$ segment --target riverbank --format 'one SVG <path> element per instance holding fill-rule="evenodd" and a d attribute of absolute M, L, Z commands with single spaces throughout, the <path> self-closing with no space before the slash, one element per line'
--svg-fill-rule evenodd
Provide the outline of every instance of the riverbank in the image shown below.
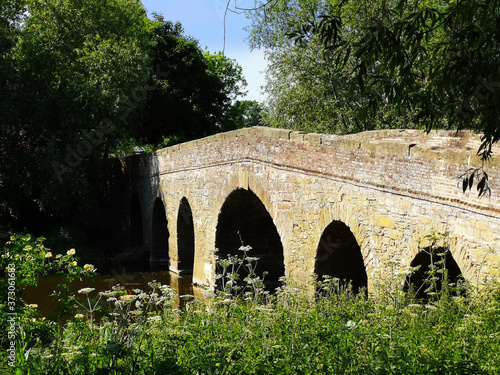
<path fill-rule="evenodd" d="M 328 279 L 317 284 L 315 299 L 302 288 L 286 282 L 272 296 L 262 290 L 259 278 L 247 280 L 245 289 L 235 289 L 236 283 L 222 291 L 205 290 L 205 300 L 188 295 L 180 297 L 187 303 L 183 310 L 172 308 L 177 295 L 170 287 L 151 282 L 147 291 L 136 289 L 129 293 L 118 286 L 91 299 L 92 288 L 81 289 L 79 294 L 85 301 L 76 315 L 60 330 L 53 330 L 33 313 L 20 323 L 22 334 L 18 344 L 25 352 L 17 357 L 17 364 L 23 373 L 80 374 L 357 374 L 499 374 L 500 367 L 500 287 L 490 283 L 480 292 L 470 289 L 466 293 L 456 293 L 456 287 L 451 286 L 433 294 L 425 301 L 416 301 L 400 288 L 401 283 L 395 281 L 378 290 L 377 296 L 367 297 L 339 287 L 338 280 Z M 98 300 L 105 301 L 105 309 L 98 308 Z"/>
<path fill-rule="evenodd" d="M 388 277 L 368 294 L 362 290 L 356 293 L 352 287 L 339 279 L 326 277 L 305 285 L 281 277 L 281 286 L 267 292 L 265 281 L 255 274 L 258 259 L 247 256 L 248 247 L 240 247 L 241 255 L 219 260 L 215 287 L 205 286 L 201 295 L 177 293 L 171 286 L 153 280 L 141 285 L 114 285 L 107 290 L 97 290 L 97 283 L 75 290 L 69 287 L 78 279 L 96 280 L 95 267 L 89 263 L 79 267 L 75 249 L 55 255 L 44 246 L 42 240 L 25 235 L 11 237 L 1 258 L 6 274 L 0 281 L 2 286 L 1 345 L 9 354 L 0 359 L 0 367 L 8 373 L 23 374 L 134 374 L 443 374 L 500 374 L 500 285 L 494 281 L 484 282 L 479 290 L 462 280 L 457 283 L 449 281 L 447 269 L 438 262 L 426 273 L 424 298 L 415 298 L 420 294 L 405 284 L 415 267 Z M 46 319 L 35 304 L 26 304 L 21 293 L 24 288 L 37 285 L 40 275 L 65 275 L 57 296 L 63 314 L 56 320 Z M 185 305 L 181 308 L 175 305 L 180 298 Z"/>

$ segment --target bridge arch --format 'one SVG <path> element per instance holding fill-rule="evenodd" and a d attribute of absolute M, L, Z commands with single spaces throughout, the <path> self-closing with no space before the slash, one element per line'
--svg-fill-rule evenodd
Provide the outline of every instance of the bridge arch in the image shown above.
<path fill-rule="evenodd" d="M 142 211 L 140 203 L 138 196 L 134 193 L 131 198 L 130 202 L 129 215 L 129 239 L 131 247 L 141 247 L 144 243 L 143 226 Z"/>
<path fill-rule="evenodd" d="M 272 218 L 275 219 L 275 210 L 273 206 L 269 188 L 265 188 L 269 181 L 264 181 L 252 170 L 240 164 L 238 167 L 233 169 L 225 179 L 225 184 L 220 188 L 215 200 L 215 203 L 212 207 L 212 214 L 215 218 L 220 213 L 221 207 L 232 192 L 239 189 L 251 190 L 261 201 Z M 278 232 L 282 235 L 281 229 L 278 224 Z"/>
<path fill-rule="evenodd" d="M 195 255 L 195 233 L 192 210 L 187 198 L 183 197 L 180 201 L 177 218 L 177 240 L 178 262 L 178 268 L 179 272 L 193 272 Z"/>
<path fill-rule="evenodd" d="M 265 279 L 269 284 L 276 284 L 279 278 L 285 274 L 283 247 L 280 236 L 272 217 L 259 197 L 250 189 L 237 188 L 228 195 L 223 204 L 217 217 L 215 245 L 219 251 L 218 256 L 224 258 L 231 254 L 242 254 L 238 249 L 242 246 L 249 246 L 253 249 L 248 252 L 248 256 L 259 258 L 256 271 L 257 275 L 261 276 L 264 271 L 269 273 Z"/>
<path fill-rule="evenodd" d="M 432 290 L 433 293 L 441 290 L 443 282 L 447 282 L 454 285 L 465 280 L 461 270 L 454 258 L 449 248 L 441 246 L 428 246 L 417 253 L 409 265 L 412 267 L 420 266 L 414 273 L 406 278 L 405 283 L 405 290 L 411 289 L 417 299 L 425 299 L 429 297 L 427 290 L 431 285 L 428 281 L 431 277 L 435 277 L 436 286 L 438 290 Z M 435 273 L 431 275 L 432 270 L 431 266 L 435 266 Z M 444 277 L 443 269 L 447 270 L 447 278 Z"/>
<path fill-rule="evenodd" d="M 449 232 L 448 235 L 441 244 L 448 249 L 449 257 L 453 258 L 449 262 L 456 264 L 456 266 L 460 271 L 460 275 L 466 280 L 473 283 L 477 282 L 478 275 L 476 273 L 477 269 L 474 264 L 470 252 L 470 247 L 465 244 L 456 236 L 450 231 L 448 226 L 440 226 L 436 232 L 441 233 Z M 432 232 L 430 228 L 418 228 L 409 243 L 404 254 L 404 260 L 403 265 L 409 266 L 407 265 L 419 264 L 423 261 L 424 257 L 421 253 L 425 251 L 429 252 L 432 243 L 426 238 Z"/>
<path fill-rule="evenodd" d="M 338 220 L 334 220 L 326 227 L 321 236 L 316 253 L 314 272 L 318 277 L 318 280 L 322 280 L 322 276 L 331 276 L 339 279 L 340 285 L 345 286 L 350 283 L 354 292 L 358 292 L 362 288 L 368 288 L 368 280 L 364 262 L 360 247 L 354 235 L 346 224 Z"/>
<path fill-rule="evenodd" d="M 373 292 L 377 276 L 375 271 L 379 262 L 378 255 L 374 252 L 370 242 L 373 235 L 366 232 L 366 227 L 361 224 L 362 220 L 367 219 L 353 213 L 360 203 L 343 198 L 338 198 L 332 202 L 331 198 L 324 198 L 324 206 L 320 209 L 318 225 L 315 232 L 315 250 L 312 268 L 320 281 L 322 275 L 328 275 L 342 279 L 351 280 L 354 287 L 360 288 L 365 287 L 369 293 Z M 339 197 L 344 197 L 342 186 L 338 193 Z M 345 264 L 353 261 L 351 265 Z M 330 254 L 339 253 L 332 256 Z M 341 270 L 342 266 L 346 270 Z"/>
<path fill-rule="evenodd" d="M 157 197 L 154 201 L 152 215 L 152 246 L 151 250 L 150 261 L 154 263 L 161 263 L 169 261 L 169 237 L 168 222 L 164 204 L 161 198 Z"/>

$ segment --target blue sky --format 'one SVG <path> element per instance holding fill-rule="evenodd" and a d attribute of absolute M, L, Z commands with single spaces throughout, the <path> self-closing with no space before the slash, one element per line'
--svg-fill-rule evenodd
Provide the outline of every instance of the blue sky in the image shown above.
<path fill-rule="evenodd" d="M 223 51 L 224 45 L 224 13 L 228 0 L 142 0 L 143 5 L 150 15 L 153 12 L 162 13 L 166 20 L 174 21 L 180 21 L 184 28 L 186 34 L 198 40 L 202 49 L 206 48 L 211 52 Z M 242 66 L 244 75 L 248 83 L 248 94 L 244 99 L 264 101 L 264 97 L 261 93 L 260 86 L 264 85 L 264 72 L 266 65 L 263 51 L 255 50 L 251 52 L 245 40 L 248 34 L 242 29 L 251 23 L 243 14 L 228 12 L 226 18 L 225 55 L 236 60 Z M 255 4 L 253 0 L 231 0 L 230 7 L 234 10 L 235 2 L 240 7 L 251 7 Z"/>

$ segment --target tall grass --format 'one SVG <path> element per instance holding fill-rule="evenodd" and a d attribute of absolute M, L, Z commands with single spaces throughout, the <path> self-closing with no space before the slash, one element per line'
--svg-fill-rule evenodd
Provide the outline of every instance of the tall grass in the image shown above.
<path fill-rule="evenodd" d="M 148 291 L 136 290 L 128 296 L 120 286 L 91 298 L 88 289 L 80 290 L 78 304 L 79 312 L 64 325 L 51 325 L 34 315 L 27 315 L 21 323 L 22 333 L 19 337 L 17 365 L 20 374 L 323 374 L 500 374 L 500 286 L 492 281 L 479 290 L 467 285 L 459 287 L 466 293 L 456 293 L 457 286 L 445 282 L 435 287 L 436 273 L 442 273 L 439 268 L 431 269 L 427 298 L 418 300 L 403 286 L 409 271 L 394 275 L 385 285 L 379 287 L 375 297 L 362 293 L 356 294 L 337 279 L 328 277 L 308 285 L 297 285 L 291 280 L 282 279 L 283 285 L 272 292 L 266 291 L 265 281 L 254 273 L 257 259 L 246 256 L 248 249 L 242 248 L 241 256 L 220 260 L 217 288 L 207 286 L 204 300 L 199 300 L 190 295 L 182 296 L 186 304 L 182 311 L 171 308 L 176 298 L 173 289 L 153 282 Z"/>

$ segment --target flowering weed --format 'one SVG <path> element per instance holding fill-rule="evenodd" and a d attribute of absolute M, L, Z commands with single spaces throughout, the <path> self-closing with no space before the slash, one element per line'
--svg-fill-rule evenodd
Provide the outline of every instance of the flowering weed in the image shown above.
<path fill-rule="evenodd" d="M 479 291 L 466 284 L 467 293 L 452 293 L 446 290 L 448 283 L 442 283 L 429 298 L 419 299 L 403 286 L 412 271 L 395 273 L 386 285 L 379 287 L 375 296 L 369 296 L 363 291 L 355 293 L 351 287 L 335 278 L 325 277 L 309 285 L 299 285 L 286 278 L 281 279 L 282 285 L 273 291 L 266 290 L 264 278 L 255 275 L 255 259 L 248 257 L 243 249 L 239 256 L 219 260 L 217 281 L 207 287 L 204 301 L 188 295 L 181 296 L 185 306 L 182 310 L 174 309 L 175 291 L 154 281 L 147 290 L 126 291 L 120 285 L 91 297 L 94 292 L 87 288 L 79 291 L 84 300 L 77 307 L 77 311 L 65 325 L 52 327 L 50 339 L 44 340 L 42 332 L 26 331 L 20 351 L 25 360 L 18 362 L 22 373 L 63 374 L 372 374 L 500 374 L 500 286 L 492 280 Z M 32 311 L 32 323 L 35 328 L 40 321 Z"/>

